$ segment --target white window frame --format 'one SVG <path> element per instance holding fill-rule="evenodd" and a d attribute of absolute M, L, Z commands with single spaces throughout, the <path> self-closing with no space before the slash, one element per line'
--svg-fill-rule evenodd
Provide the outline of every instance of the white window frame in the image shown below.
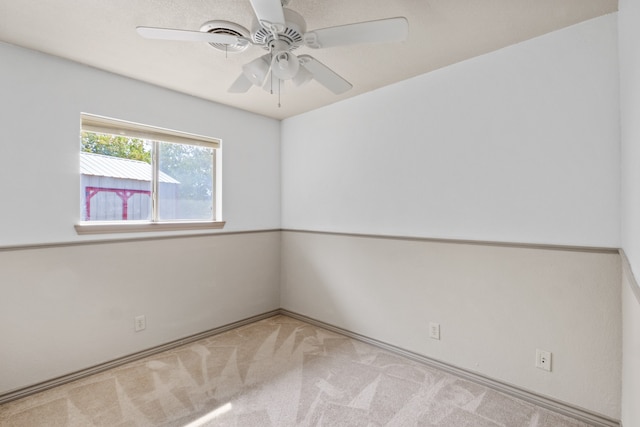
<path fill-rule="evenodd" d="M 215 187 L 213 220 L 208 221 L 180 220 L 160 221 L 158 218 L 157 205 L 158 155 L 157 144 L 154 143 L 152 166 L 154 171 L 152 182 L 152 218 L 147 221 L 81 221 L 75 225 L 75 229 L 78 234 L 100 234 L 134 232 L 165 231 L 194 230 L 221 229 L 226 224 L 222 219 L 222 189 L 221 174 L 222 168 L 221 139 L 140 124 L 81 112 L 81 124 L 80 131 L 118 135 L 124 135 L 147 140 L 205 146 L 214 149 L 213 169 L 213 176 Z"/>

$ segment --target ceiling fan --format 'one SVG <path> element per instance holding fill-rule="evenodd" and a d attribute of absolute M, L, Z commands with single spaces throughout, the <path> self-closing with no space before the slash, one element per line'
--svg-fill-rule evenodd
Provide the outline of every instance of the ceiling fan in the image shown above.
<path fill-rule="evenodd" d="M 316 49 L 364 43 L 395 42 L 406 40 L 408 33 L 408 23 L 406 18 L 398 17 L 325 28 L 307 32 L 305 19 L 296 12 L 286 7 L 290 0 L 249 0 L 256 16 L 251 33 L 231 30 L 214 31 L 209 23 L 205 23 L 200 31 L 146 27 L 141 26 L 137 27 L 138 34 L 145 38 L 182 41 L 206 42 L 215 47 L 221 45 L 234 51 L 242 51 L 252 45 L 262 47 L 267 53 L 243 65 L 241 74 L 227 91 L 234 93 L 245 93 L 253 86 L 262 87 L 271 78 L 271 89 L 275 80 L 279 89 L 282 82 L 290 80 L 296 86 L 300 86 L 314 79 L 335 94 L 342 94 L 353 87 L 350 83 L 328 67 L 308 54 L 296 55 L 292 52 L 301 46 Z M 239 24 L 228 23 L 234 28 L 243 29 Z"/>

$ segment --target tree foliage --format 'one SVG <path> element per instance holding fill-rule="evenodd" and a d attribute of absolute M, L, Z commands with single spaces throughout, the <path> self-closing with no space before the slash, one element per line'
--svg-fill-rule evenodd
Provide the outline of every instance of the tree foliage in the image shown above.
<path fill-rule="evenodd" d="M 102 134 L 90 132 L 82 132 L 81 136 L 82 146 L 82 151 L 87 152 L 123 158 L 141 161 L 151 164 L 151 147 L 142 140 L 125 136 L 119 136 L 106 134 Z"/>
<path fill-rule="evenodd" d="M 181 197 L 190 199 L 203 200 L 210 199 L 213 193 L 213 184 L 212 180 L 213 168 L 213 164 L 212 160 L 213 152 L 211 148 L 189 145 L 169 143 L 160 143 L 159 160 L 159 168 L 164 172 L 176 179 L 181 183 L 180 190 Z"/>

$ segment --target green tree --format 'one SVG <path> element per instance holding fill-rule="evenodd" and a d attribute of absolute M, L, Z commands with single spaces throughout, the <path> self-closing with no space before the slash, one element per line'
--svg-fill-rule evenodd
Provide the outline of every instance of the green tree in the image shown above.
<path fill-rule="evenodd" d="M 87 152 L 123 158 L 142 161 L 147 163 L 151 163 L 151 149 L 149 144 L 145 144 L 143 140 L 129 137 L 95 133 L 91 132 L 82 132 L 81 136 L 82 148 L 82 152 Z"/>
<path fill-rule="evenodd" d="M 159 154 L 159 169 L 171 176 L 180 182 L 180 193 L 182 197 L 194 200 L 205 200 L 210 199 L 213 193 L 213 186 L 212 182 L 213 170 L 213 164 L 212 159 L 213 153 L 213 149 L 200 146 L 170 143 L 160 143 Z"/>

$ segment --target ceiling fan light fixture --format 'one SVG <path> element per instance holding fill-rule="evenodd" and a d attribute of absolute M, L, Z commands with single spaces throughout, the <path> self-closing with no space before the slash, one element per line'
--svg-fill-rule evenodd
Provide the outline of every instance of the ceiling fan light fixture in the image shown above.
<path fill-rule="evenodd" d="M 271 64 L 274 75 L 281 80 L 288 80 L 293 78 L 297 74 L 300 67 L 299 61 L 295 55 L 289 52 L 280 52 L 275 54 L 272 60 Z"/>
<path fill-rule="evenodd" d="M 253 60 L 242 67 L 244 75 L 256 86 L 261 86 L 265 80 L 268 73 L 270 64 L 269 61 L 269 54 L 267 54 Z"/>

